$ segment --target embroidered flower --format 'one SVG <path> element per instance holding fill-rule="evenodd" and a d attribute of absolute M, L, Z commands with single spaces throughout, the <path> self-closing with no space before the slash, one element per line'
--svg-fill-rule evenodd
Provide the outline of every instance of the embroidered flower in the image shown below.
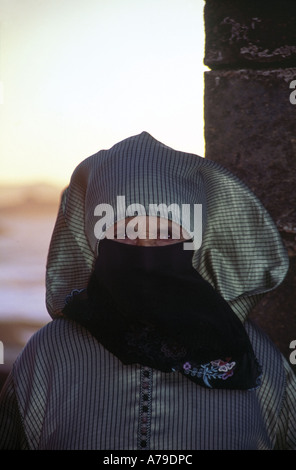
<path fill-rule="evenodd" d="M 229 370 L 226 372 L 221 376 L 222 380 L 225 380 L 233 375 L 233 370 Z"/>
<path fill-rule="evenodd" d="M 211 363 L 214 367 L 218 367 L 220 365 L 221 361 L 222 360 L 214 360 L 216 361 L 211 361 Z"/>
<path fill-rule="evenodd" d="M 214 367 L 218 367 L 218 370 L 221 372 L 227 372 L 233 369 L 236 363 L 234 361 L 232 362 L 226 362 L 219 359 L 220 360 L 211 361 L 211 363 Z"/>
<path fill-rule="evenodd" d="M 198 368 L 194 367 L 188 362 L 183 365 L 184 373 L 191 375 L 193 377 L 197 376 L 202 379 L 204 383 L 207 387 L 212 388 L 210 382 L 211 380 L 220 379 L 225 380 L 232 376 L 234 372 L 234 368 L 236 364 L 234 361 L 230 362 L 224 361 L 220 359 L 219 360 L 215 360 L 208 363 L 199 365 Z"/>

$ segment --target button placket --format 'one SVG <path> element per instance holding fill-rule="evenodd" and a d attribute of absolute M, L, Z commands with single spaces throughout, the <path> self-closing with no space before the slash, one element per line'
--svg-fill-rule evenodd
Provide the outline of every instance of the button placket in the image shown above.
<path fill-rule="evenodd" d="M 138 443 L 139 448 L 144 450 L 149 449 L 150 433 L 151 411 L 151 399 L 152 377 L 152 369 L 148 367 L 141 367 L 141 378 L 140 401 L 140 413 L 139 420 Z"/>

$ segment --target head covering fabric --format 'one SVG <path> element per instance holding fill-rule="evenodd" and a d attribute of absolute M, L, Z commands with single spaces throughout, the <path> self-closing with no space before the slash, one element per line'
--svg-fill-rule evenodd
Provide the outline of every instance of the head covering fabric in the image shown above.
<path fill-rule="evenodd" d="M 133 203 L 140 203 L 147 209 L 150 204 L 203 204 L 203 233 L 201 247 L 193 254 L 193 266 L 229 304 L 242 321 L 264 293 L 276 288 L 283 280 L 288 270 L 288 257 L 275 224 L 266 210 L 249 188 L 230 172 L 217 163 L 196 155 L 175 150 L 159 142 L 146 132 L 121 141 L 108 150 L 102 150 L 81 162 L 75 170 L 68 187 L 63 191 L 59 210 L 48 253 L 46 273 L 46 305 L 51 318 L 61 317 L 66 297 L 74 290 L 78 291 L 86 288 L 98 254 L 98 240 L 93 231 L 96 223 L 95 206 L 106 203 L 114 206 L 114 221 L 120 220 L 127 215 L 116 207 L 116 197 L 124 194 L 127 206 Z M 174 213 L 168 216 L 174 221 Z"/>

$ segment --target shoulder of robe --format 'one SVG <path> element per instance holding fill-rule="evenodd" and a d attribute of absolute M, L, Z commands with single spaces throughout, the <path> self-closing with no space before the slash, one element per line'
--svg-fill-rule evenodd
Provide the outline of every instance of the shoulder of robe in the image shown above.
<path fill-rule="evenodd" d="M 65 364 L 66 362 L 71 363 L 86 353 L 101 347 L 90 333 L 85 329 L 75 322 L 63 318 L 59 318 L 50 322 L 34 333 L 15 362 L 14 367 L 14 373 L 27 373 L 37 368 L 53 368 L 61 364 L 61 360 Z"/>

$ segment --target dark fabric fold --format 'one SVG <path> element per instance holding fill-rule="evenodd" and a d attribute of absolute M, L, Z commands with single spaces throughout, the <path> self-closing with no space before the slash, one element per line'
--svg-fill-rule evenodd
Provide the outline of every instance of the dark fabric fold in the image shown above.
<path fill-rule="evenodd" d="M 215 290 L 192 266 L 192 252 L 183 249 L 183 243 L 172 243 L 168 245 L 151 247 L 130 245 L 111 240 L 104 239 L 100 243 L 97 261 L 87 289 L 72 296 L 63 310 L 65 316 L 75 320 L 88 329 L 96 338 L 102 344 L 125 364 L 138 363 L 166 372 L 178 371 L 200 385 L 212 388 L 254 389 L 259 385 L 260 369 L 244 326 L 225 300 Z"/>

